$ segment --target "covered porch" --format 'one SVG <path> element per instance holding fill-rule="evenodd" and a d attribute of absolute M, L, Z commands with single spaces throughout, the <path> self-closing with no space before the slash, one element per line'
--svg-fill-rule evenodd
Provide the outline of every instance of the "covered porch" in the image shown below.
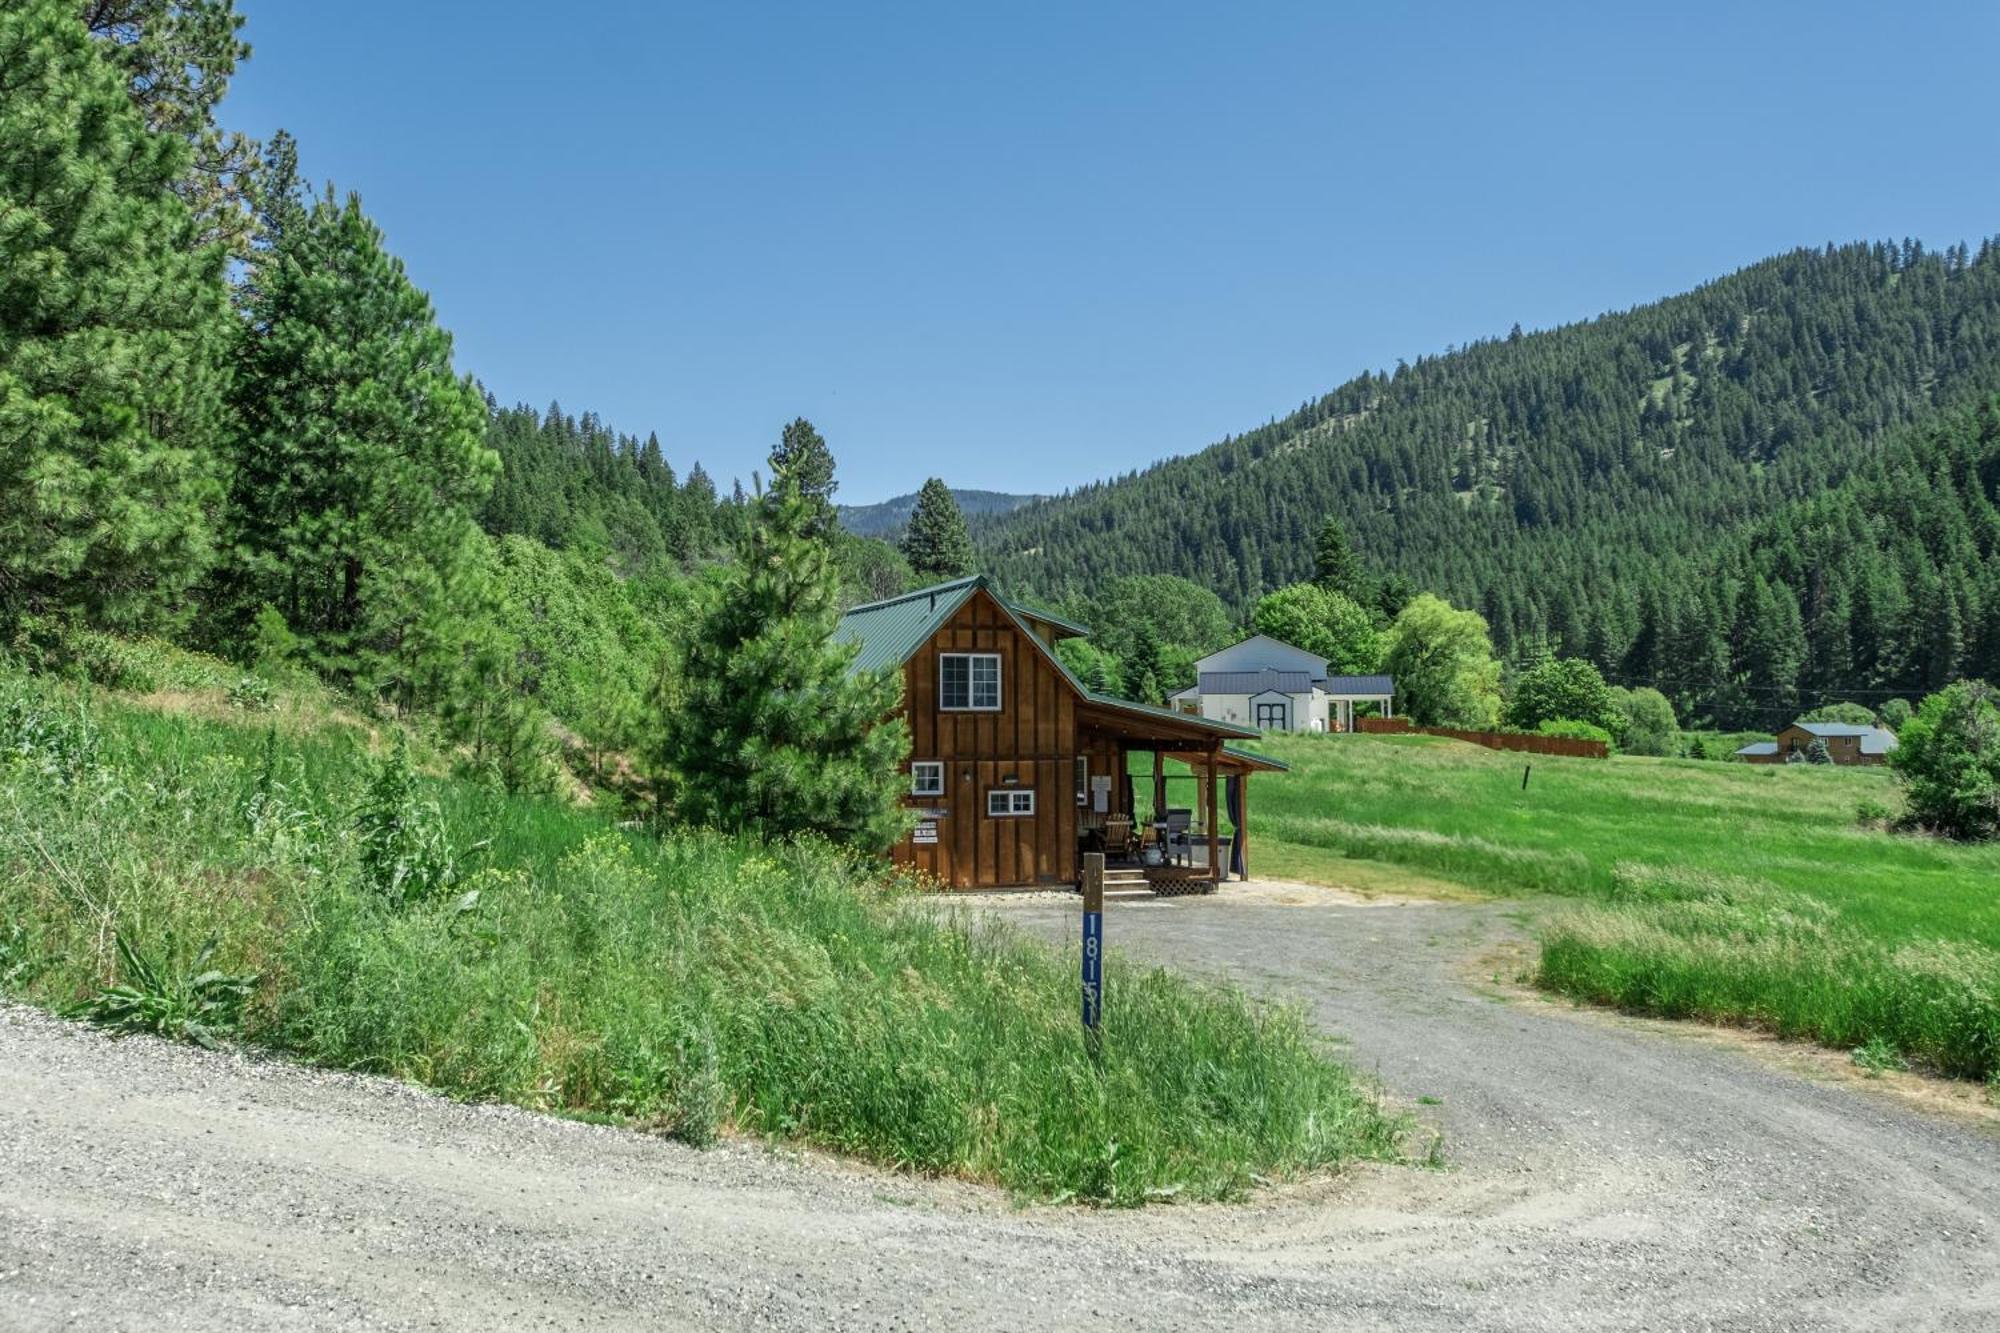
<path fill-rule="evenodd" d="M 1107 857 L 1107 885 L 1170 894 L 1213 892 L 1227 877 L 1248 878 L 1249 778 L 1256 772 L 1285 771 L 1283 763 L 1225 743 L 1259 735 L 1254 729 L 1126 702 L 1097 699 L 1079 709 L 1079 740 L 1086 754 L 1079 760 L 1078 851 L 1103 851 Z"/>

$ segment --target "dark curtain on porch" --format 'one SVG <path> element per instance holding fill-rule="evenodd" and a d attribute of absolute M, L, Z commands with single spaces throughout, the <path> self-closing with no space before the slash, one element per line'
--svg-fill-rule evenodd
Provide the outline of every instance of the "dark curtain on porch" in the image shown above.
<path fill-rule="evenodd" d="M 1153 780 L 1153 819 L 1158 820 L 1164 818 L 1167 807 L 1167 778 L 1162 772 Z"/>
<path fill-rule="evenodd" d="M 1247 867 L 1243 831 L 1244 807 L 1244 778 L 1239 775 L 1227 777 L 1225 785 L 1225 793 L 1228 815 L 1234 831 L 1231 843 L 1230 872 L 1240 878 L 1247 878 Z"/>

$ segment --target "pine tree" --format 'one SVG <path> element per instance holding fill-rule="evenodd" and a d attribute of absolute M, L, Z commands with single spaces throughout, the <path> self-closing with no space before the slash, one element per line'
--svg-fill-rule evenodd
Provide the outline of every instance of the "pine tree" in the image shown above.
<path fill-rule="evenodd" d="M 901 675 L 882 672 L 848 674 L 855 648 L 832 644 L 840 583 L 821 523 L 823 500 L 808 496 L 787 466 L 780 465 L 739 543 L 735 562 L 706 590 L 686 644 L 663 664 L 653 698 L 656 738 L 650 752 L 672 812 L 684 822 L 783 838 L 814 832 L 878 852 L 887 848 L 904 830 L 902 761 L 909 755 L 909 731 L 897 712 Z"/>
<path fill-rule="evenodd" d="M 1314 583 L 1324 590 L 1342 594 L 1358 602 L 1366 601 L 1370 590 L 1365 587 L 1359 560 L 1351 547 L 1345 528 L 1337 518 L 1329 516 L 1322 523 L 1314 548 Z"/>
<path fill-rule="evenodd" d="M 173 619 L 211 558 L 219 444 L 225 416 L 222 369 L 228 322 L 220 250 L 198 247 L 190 211 L 169 190 L 187 166 L 188 147 L 171 136 L 149 132 L 115 71 L 66 0 L 25 0 L 0 12 L 0 310 L 0 626 L 32 613 L 74 613 L 115 628 L 154 625 Z"/>
<path fill-rule="evenodd" d="M 221 131 L 214 113 L 238 64 L 251 52 L 239 35 L 244 19 L 234 12 L 234 0 L 84 0 L 81 17 L 89 32 L 107 46 L 126 80 L 128 94 L 153 131 L 181 138 L 190 148 L 186 164 L 171 186 L 199 219 L 198 244 L 220 243 L 239 254 L 250 229 L 245 184 L 256 163 L 256 145 L 241 133 Z"/>
<path fill-rule="evenodd" d="M 308 661 L 331 678 L 389 692 L 405 707 L 446 686 L 457 672 L 466 647 L 461 609 L 473 603 L 478 534 L 471 517 L 498 468 L 483 439 L 486 416 L 483 398 L 451 370 L 451 340 L 355 198 L 337 204 L 330 193 L 308 206 L 278 179 L 260 197 L 261 242 L 248 283 L 235 398 L 242 426 L 232 498 L 229 562 L 221 583 L 223 626 L 246 620 L 262 604 L 274 605 L 304 642 Z"/>
<path fill-rule="evenodd" d="M 824 537 L 830 535 L 838 522 L 831 498 L 839 487 L 835 478 L 835 461 L 826 441 L 808 420 L 799 417 L 783 429 L 780 443 L 770 457 L 774 482 L 780 472 L 790 476 L 811 513 L 813 536 Z"/>
<path fill-rule="evenodd" d="M 934 477 L 926 480 L 920 491 L 908 528 L 900 546 L 915 575 L 927 582 L 956 578 L 971 572 L 976 558 L 964 518 L 951 492 L 940 479 Z"/>

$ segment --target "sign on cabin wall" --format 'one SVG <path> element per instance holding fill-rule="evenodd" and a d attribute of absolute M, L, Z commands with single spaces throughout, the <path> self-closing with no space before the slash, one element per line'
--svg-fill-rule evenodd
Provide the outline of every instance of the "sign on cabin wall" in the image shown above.
<path fill-rule="evenodd" d="M 918 824 L 913 832 L 912 837 L 913 844 L 922 845 L 928 844 L 935 845 L 938 841 L 938 832 L 937 823 L 930 821 L 926 821 Z"/>

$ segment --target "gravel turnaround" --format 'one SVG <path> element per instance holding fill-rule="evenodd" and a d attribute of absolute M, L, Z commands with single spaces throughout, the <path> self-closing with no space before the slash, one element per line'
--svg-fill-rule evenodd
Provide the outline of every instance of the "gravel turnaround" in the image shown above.
<path fill-rule="evenodd" d="M 1252 884 L 1209 899 L 1113 902 L 1106 916 L 1113 951 L 1217 975 L 1304 1005 L 1398 1098 L 1446 1134 L 1447 1169 L 1369 1166 L 1333 1182 L 1273 1191 L 1243 1206 L 1167 1206 L 1129 1212 L 1015 1206 L 993 1193 L 738 1143 L 704 1153 L 636 1133 L 447 1100 L 393 1082 L 308 1070 L 272 1057 L 110 1038 L 32 1010 L 0 1005 L 0 1328 L 204 1328 L 1349 1329 L 1989 1329 L 2000 1326 L 2000 1131 L 1970 1111 L 1926 1111 L 1882 1090 L 1739 1042 L 1553 1006 L 1481 982 L 1519 937 L 1504 909 L 1484 904 L 1362 904 L 1322 891 Z M 1028 897 L 979 904 L 1037 933 L 1068 939 L 1077 927 L 1075 899 Z M 1115 1040 L 1117 952 L 1107 972 L 1107 1020 Z"/>

